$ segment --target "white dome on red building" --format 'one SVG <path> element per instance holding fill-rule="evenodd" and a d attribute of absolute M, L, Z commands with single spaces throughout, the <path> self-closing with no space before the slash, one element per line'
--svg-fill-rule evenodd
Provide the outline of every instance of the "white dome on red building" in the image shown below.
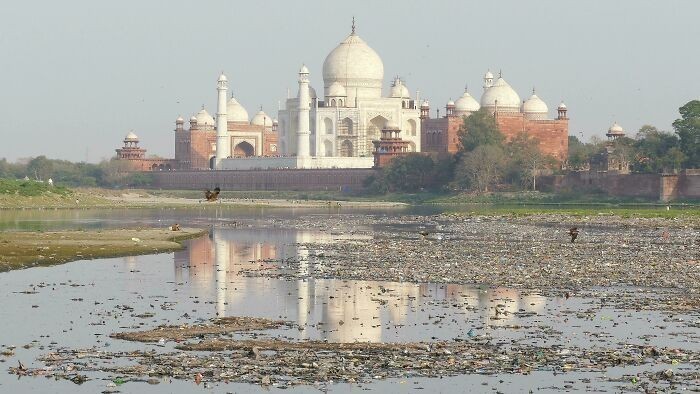
<path fill-rule="evenodd" d="M 493 111 L 497 108 L 499 112 L 520 112 L 521 105 L 521 101 L 519 96 L 515 90 L 500 76 L 493 84 L 492 86 L 486 88 L 481 98 L 481 106 Z"/>

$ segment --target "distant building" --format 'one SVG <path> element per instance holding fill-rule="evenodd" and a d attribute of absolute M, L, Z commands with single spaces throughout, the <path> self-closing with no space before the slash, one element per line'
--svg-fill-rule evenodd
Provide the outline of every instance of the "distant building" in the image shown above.
<path fill-rule="evenodd" d="M 383 128 L 381 134 L 381 139 L 373 141 L 374 149 L 374 168 L 380 168 L 385 166 L 394 158 L 406 155 L 411 151 L 410 146 L 410 142 L 403 140 L 400 136 L 401 130 L 396 122 L 389 120 Z"/>
<path fill-rule="evenodd" d="M 526 100 L 521 102 L 519 95 L 501 76 L 494 82 L 494 75 L 489 71 L 484 76 L 483 93 L 479 104 L 465 89 L 464 94 L 454 102 L 450 100 L 445 107 L 445 113 L 443 117 L 430 118 L 430 104 L 426 101 L 421 104 L 422 151 L 440 155 L 456 153 L 460 147 L 458 132 L 463 122 L 463 118 L 469 116 L 483 107 L 494 115 L 498 127 L 508 141 L 523 132 L 539 141 L 539 147 L 542 152 L 555 158 L 562 164 L 566 161 L 568 153 L 568 123 L 567 108 L 562 102 L 557 109 L 557 118 L 548 119 L 548 107 L 544 101 L 536 95 L 534 89 L 532 95 Z"/>
<path fill-rule="evenodd" d="M 262 109 L 249 121 L 247 110 L 232 96 L 226 103 L 226 132 L 224 136 L 227 140 L 224 158 L 235 157 L 274 156 L 279 155 L 277 141 L 277 121 L 269 117 Z M 217 148 L 217 135 L 214 118 L 203 108 L 190 118 L 188 130 L 184 126 L 184 121 L 182 117 L 177 117 L 175 132 L 175 160 L 178 164 L 176 169 L 187 170 L 203 170 L 215 168 L 215 159 Z"/>
<path fill-rule="evenodd" d="M 124 145 L 120 148 L 116 149 L 117 159 L 122 160 L 126 165 L 126 170 L 131 171 L 169 171 L 174 169 L 176 164 L 174 160 L 170 159 L 152 158 L 146 158 L 146 149 L 139 147 L 139 139 L 137 135 L 130 131 L 125 137 L 123 141 Z"/>
<path fill-rule="evenodd" d="M 625 156 L 623 152 L 616 151 L 615 142 L 620 138 L 625 136 L 624 130 L 616 121 L 608 130 L 606 134 L 607 139 L 604 150 L 600 153 L 592 157 L 590 161 L 590 171 L 599 172 L 607 172 L 621 174 L 630 174 L 630 167 L 629 158 Z"/>
<path fill-rule="evenodd" d="M 384 81 L 384 66 L 381 57 L 362 39 L 357 35 L 353 24 L 351 33 L 325 57 L 322 70 L 324 89 L 322 96 L 318 96 L 315 90 L 309 85 L 300 85 L 300 95 L 286 99 L 285 109 L 279 111 L 279 127 L 280 149 L 283 155 L 302 157 L 335 157 L 338 164 L 344 166 L 342 158 L 367 158 L 363 160 L 347 160 L 348 164 L 364 162 L 367 167 L 372 167 L 373 141 L 380 139 L 381 130 L 389 120 L 401 127 L 409 150 L 415 152 L 421 151 L 419 109 L 404 81 L 396 76 L 387 95 L 381 95 Z M 308 81 L 309 70 L 305 65 L 299 77 Z M 308 99 L 304 93 L 306 102 L 302 102 L 302 89 L 309 89 Z M 309 117 L 309 123 L 300 124 L 300 116 Z M 308 126 L 308 131 L 300 128 Z"/>

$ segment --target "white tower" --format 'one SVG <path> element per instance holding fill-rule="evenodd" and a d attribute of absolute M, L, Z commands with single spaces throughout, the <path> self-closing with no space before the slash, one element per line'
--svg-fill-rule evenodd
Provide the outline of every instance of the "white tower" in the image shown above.
<path fill-rule="evenodd" d="M 494 76 L 488 69 L 484 76 L 483 80 L 484 82 L 483 86 L 484 90 L 485 90 L 493 86 L 493 80 Z"/>
<path fill-rule="evenodd" d="M 217 135 L 216 144 L 216 150 L 215 169 L 221 169 L 222 160 L 228 157 L 230 154 L 229 140 L 227 126 L 227 92 L 228 84 L 226 76 L 222 73 L 219 78 L 217 83 L 218 99 L 216 118 L 216 131 Z"/>
<path fill-rule="evenodd" d="M 298 97 L 299 101 L 298 116 L 297 141 L 297 157 L 310 157 L 310 117 L 310 103 L 309 80 L 309 69 L 303 64 L 299 72 L 299 90 Z"/>

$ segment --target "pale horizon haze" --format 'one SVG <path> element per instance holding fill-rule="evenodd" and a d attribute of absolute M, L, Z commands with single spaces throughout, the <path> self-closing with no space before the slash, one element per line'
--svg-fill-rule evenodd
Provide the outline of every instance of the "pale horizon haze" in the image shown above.
<path fill-rule="evenodd" d="M 700 34 L 700 1 L 645 1 L 641 0 L 587 1 L 368 1 L 341 2 L 323 1 L 132 1 L 106 2 L 84 1 L 7 1 L 1 7 L 3 18 L 0 37 L 0 112 L 2 116 L 0 158 L 11 160 L 41 155 L 61 159 L 96 162 L 112 157 L 127 133 L 133 129 L 150 155 L 174 157 L 174 122 L 179 114 L 186 119 L 203 106 L 213 115 L 216 111 L 216 81 L 221 70 L 228 76 L 230 90 L 252 116 L 262 107 L 272 117 L 277 118 L 278 103 L 286 98 L 288 88 L 296 96 L 297 72 L 303 62 L 309 67 L 312 86 L 323 92 L 322 65 L 327 54 L 350 33 L 352 16 L 356 18 L 357 33 L 381 56 L 384 63 L 384 94 L 394 76 L 401 76 L 414 96 L 417 89 L 431 104 L 431 115 L 462 94 L 465 84 L 478 101 L 482 92 L 482 77 L 488 68 L 495 74 L 501 71 L 523 100 L 530 96 L 533 86 L 549 107 L 551 117 L 556 117 L 556 107 L 562 99 L 569 109 L 570 135 L 582 137 L 602 136 L 614 120 L 621 124 L 631 137 L 645 123 L 670 132 L 680 106 L 700 96 L 700 52 L 696 41 Z"/>

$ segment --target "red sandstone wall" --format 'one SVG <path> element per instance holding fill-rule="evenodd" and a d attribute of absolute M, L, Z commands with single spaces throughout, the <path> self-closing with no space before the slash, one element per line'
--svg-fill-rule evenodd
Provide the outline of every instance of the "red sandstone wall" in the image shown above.
<path fill-rule="evenodd" d="M 278 136 L 277 133 L 270 132 L 263 134 L 263 156 L 276 156 L 280 155 L 278 140 Z M 272 144 L 276 145 L 276 151 L 272 151 L 271 148 Z"/>
<path fill-rule="evenodd" d="M 628 197 L 640 197 L 653 200 L 670 201 L 677 199 L 700 199 L 700 171 L 694 170 L 686 170 L 677 175 L 647 174 L 619 174 L 588 172 L 572 172 L 566 175 L 551 176 L 541 177 L 538 183 L 544 189 L 561 192 L 566 190 L 577 191 L 601 191 L 613 196 Z"/>
<path fill-rule="evenodd" d="M 539 150 L 545 154 L 555 157 L 558 161 L 563 162 L 567 159 L 568 153 L 568 120 L 528 120 L 521 114 L 507 115 L 499 114 L 496 119 L 498 127 L 505 136 L 508 141 L 523 132 L 527 132 L 530 137 L 535 138 L 539 141 Z"/>
<path fill-rule="evenodd" d="M 539 141 L 539 148 L 543 153 L 555 157 L 558 161 L 563 162 L 568 158 L 568 120 L 527 120 L 523 114 L 499 114 L 496 119 L 497 126 L 509 141 L 520 133 L 526 132 L 532 137 Z M 448 153 L 456 153 L 460 148 L 458 132 L 463 120 L 461 116 L 430 119 L 424 119 L 421 128 L 421 141 L 422 151 L 441 154 Z M 439 138 L 434 137 L 429 130 L 439 130 L 443 132 L 437 134 Z"/>
<path fill-rule="evenodd" d="M 364 188 L 362 184 L 367 177 L 376 173 L 373 169 L 333 169 L 322 170 L 311 169 L 307 170 L 253 170 L 231 171 L 189 171 L 159 172 L 153 173 L 154 181 L 153 187 L 169 189 L 202 190 L 218 186 L 225 190 L 356 190 Z"/>

